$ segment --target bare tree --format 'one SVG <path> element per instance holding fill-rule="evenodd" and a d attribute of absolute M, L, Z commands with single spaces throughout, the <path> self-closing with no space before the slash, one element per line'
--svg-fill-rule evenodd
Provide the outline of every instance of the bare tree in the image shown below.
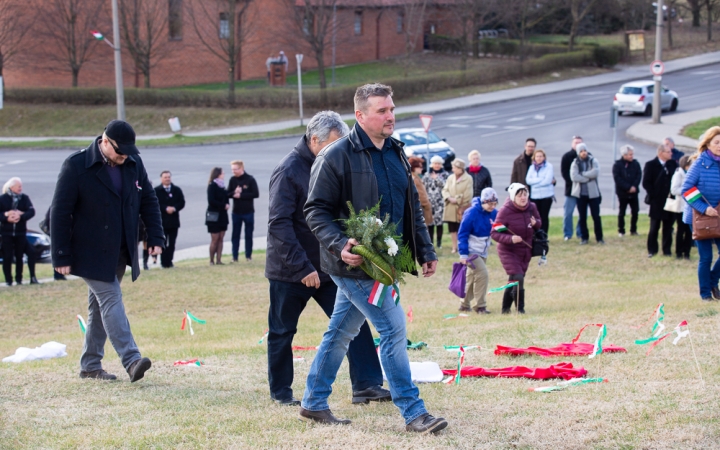
<path fill-rule="evenodd" d="M 402 32 L 404 40 L 404 57 L 403 61 L 404 73 L 404 77 L 408 77 L 412 54 L 414 53 L 418 40 L 423 32 L 424 23 L 425 19 L 428 0 L 408 0 L 403 3 L 399 12 L 402 22 Z"/>
<path fill-rule="evenodd" d="M 669 49 L 673 47 L 672 24 L 673 21 L 672 12 L 675 9 L 677 0 L 667 0 L 667 3 L 664 3 L 667 7 L 668 14 L 667 19 L 667 33 Z"/>
<path fill-rule="evenodd" d="M 90 31 L 97 28 L 106 20 L 101 14 L 103 7 L 103 0 L 36 0 L 34 8 L 39 14 L 38 33 L 45 41 L 38 51 L 46 61 L 54 62 L 58 67 L 50 69 L 70 72 L 72 76 L 72 86 L 77 88 L 79 74 L 82 67 L 91 57 L 97 42 Z"/>
<path fill-rule="evenodd" d="M 150 72 L 162 59 L 168 56 L 170 49 L 168 42 L 168 0 L 121 0 L 119 6 L 120 25 L 125 46 L 128 50 L 138 71 L 144 75 L 144 88 L 150 88 Z"/>
<path fill-rule="evenodd" d="M 320 89 L 325 90 L 327 86 L 326 75 L 325 51 L 332 43 L 333 32 L 341 28 L 341 20 L 337 12 L 339 5 L 339 0 L 306 0 L 302 1 L 292 0 L 284 0 L 286 14 L 286 19 L 289 23 L 289 28 L 294 30 L 287 36 L 291 39 L 298 38 L 302 39 L 315 59 L 317 64 Z"/>
<path fill-rule="evenodd" d="M 457 0 L 454 4 L 452 9 L 454 22 L 457 26 L 456 30 L 459 38 L 460 48 L 460 70 L 466 70 L 468 57 L 472 50 L 472 55 L 479 56 L 479 41 L 478 34 L 481 28 L 487 26 L 493 16 L 497 15 L 496 5 L 494 0 Z"/>
<path fill-rule="evenodd" d="M 686 0 L 687 5 L 686 8 L 690 10 L 692 17 L 692 27 L 700 27 L 700 23 L 702 4 L 702 0 Z"/>
<path fill-rule="evenodd" d="M 27 9 L 20 7 L 20 3 L 16 0 L 0 0 L 0 77 L 3 77 L 3 69 L 18 53 L 22 49 L 21 45 L 24 38 L 30 28 L 30 17 L 26 13 Z"/>
<path fill-rule="evenodd" d="M 569 51 L 574 51 L 575 39 L 578 34 L 580 24 L 597 0 L 569 0 L 569 3 L 571 15 L 571 26 L 569 38 Z"/>
<path fill-rule="evenodd" d="M 705 0 L 704 5 L 706 10 L 707 22 L 707 40 L 708 42 L 712 41 L 712 27 L 714 16 L 717 15 L 717 11 L 714 11 L 715 7 L 720 4 L 720 0 Z"/>
<path fill-rule="evenodd" d="M 508 27 L 512 29 L 514 35 L 518 37 L 520 41 L 520 60 L 524 62 L 525 56 L 525 46 L 527 38 L 527 32 L 553 14 L 558 6 L 557 2 L 553 0 L 505 0 L 503 3 L 505 21 Z"/>
<path fill-rule="evenodd" d="M 253 33 L 255 20 L 250 16 L 254 15 L 252 8 L 253 0 L 199 0 L 187 2 L 189 15 L 192 19 L 193 27 L 202 45 L 226 65 L 228 73 L 228 101 L 232 107 L 235 103 L 235 86 L 237 66 L 240 61 L 242 45 Z"/>

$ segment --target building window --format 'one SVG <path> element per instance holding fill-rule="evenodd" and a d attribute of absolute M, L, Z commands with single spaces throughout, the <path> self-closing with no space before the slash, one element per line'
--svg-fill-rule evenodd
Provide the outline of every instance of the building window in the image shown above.
<path fill-rule="evenodd" d="M 355 12 L 354 21 L 354 34 L 357 35 L 362 35 L 362 22 L 363 16 L 362 11 L 357 11 Z"/>
<path fill-rule="evenodd" d="M 403 12 L 399 12 L 401 13 L 398 13 L 396 25 L 396 30 L 398 34 L 402 34 L 404 30 L 404 16 Z"/>
<path fill-rule="evenodd" d="M 435 24 L 430 24 L 430 34 L 434 35 L 435 33 L 436 35 L 436 28 Z"/>
<path fill-rule="evenodd" d="M 313 29 L 313 17 L 310 15 L 306 15 L 303 20 L 303 33 L 307 36 L 308 36 L 312 33 Z"/>
<path fill-rule="evenodd" d="M 168 20 L 168 32 L 170 40 L 182 40 L 182 0 L 169 0 L 168 3 L 169 7 Z"/>
<path fill-rule="evenodd" d="M 230 37 L 229 14 L 224 12 L 220 13 L 219 28 L 219 39 L 227 39 Z"/>

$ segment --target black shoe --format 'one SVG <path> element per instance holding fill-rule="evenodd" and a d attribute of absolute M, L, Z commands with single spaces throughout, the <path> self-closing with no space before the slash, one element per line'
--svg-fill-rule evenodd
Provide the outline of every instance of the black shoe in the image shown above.
<path fill-rule="evenodd" d="M 515 298 L 514 293 L 514 289 L 506 289 L 503 294 L 502 309 L 502 314 L 509 314 L 511 310 L 511 307 Z"/>
<path fill-rule="evenodd" d="M 150 358 L 143 357 L 133 362 L 127 370 L 131 382 L 135 382 L 143 378 L 146 371 L 150 369 L 152 364 Z"/>
<path fill-rule="evenodd" d="M 630 232 L 631 236 L 639 236 L 639 233 L 635 232 L 631 232 L 631 234 Z"/>
<path fill-rule="evenodd" d="M 94 371 L 86 371 L 80 371 L 79 377 L 83 379 L 96 379 L 108 381 L 117 379 L 116 375 L 109 373 L 102 369 Z"/>
<path fill-rule="evenodd" d="M 652 253 L 648 253 L 648 258 L 651 258 L 655 256 L 657 254 Z"/>
<path fill-rule="evenodd" d="M 463 312 L 468 312 L 472 310 L 470 308 L 463 305 L 460 305 L 460 308 L 459 306 L 458 311 Z"/>
<path fill-rule="evenodd" d="M 712 297 L 716 300 L 720 300 L 720 289 L 717 287 L 713 287 L 711 291 L 712 293 Z"/>
<path fill-rule="evenodd" d="M 389 390 L 384 389 L 380 386 L 372 386 L 368 388 L 361 391 L 353 391 L 352 404 L 359 404 L 361 403 L 366 404 L 371 401 L 375 401 L 382 402 L 391 400 L 391 395 Z"/>
<path fill-rule="evenodd" d="M 585 239 L 581 240 L 581 241 L 579 245 L 586 245 L 588 244 L 588 240 Z"/>
<path fill-rule="evenodd" d="M 521 289 L 518 301 L 518 313 L 523 314 L 525 314 L 524 308 L 525 300 L 525 289 Z"/>
<path fill-rule="evenodd" d="M 337 419 L 332 413 L 330 409 L 319 411 L 310 411 L 300 407 L 300 420 L 313 421 L 324 424 L 349 424 L 352 422 L 347 419 Z"/>
<path fill-rule="evenodd" d="M 145 263 L 144 261 L 143 265 L 143 269 L 145 270 L 149 270 L 149 267 L 146 261 Z"/>
<path fill-rule="evenodd" d="M 491 314 L 491 312 L 485 307 L 474 307 L 473 310 L 478 314 Z"/>
<path fill-rule="evenodd" d="M 6 282 L 7 287 L 8 286 L 12 286 L 12 282 Z"/>
<path fill-rule="evenodd" d="M 597 244 L 601 245 L 605 245 L 605 241 L 603 240 L 599 240 L 598 239 Z"/>
<path fill-rule="evenodd" d="M 406 431 L 409 431 L 421 433 L 436 433 L 446 428 L 449 423 L 443 418 L 436 418 L 428 413 L 426 413 L 406 425 Z"/>
<path fill-rule="evenodd" d="M 36 277 L 32 276 L 34 277 L 31 277 L 30 284 L 40 284 Z"/>
<path fill-rule="evenodd" d="M 294 397 L 289 397 L 291 398 L 281 399 L 274 399 L 274 402 L 282 406 L 300 406 L 301 402 L 297 399 Z"/>

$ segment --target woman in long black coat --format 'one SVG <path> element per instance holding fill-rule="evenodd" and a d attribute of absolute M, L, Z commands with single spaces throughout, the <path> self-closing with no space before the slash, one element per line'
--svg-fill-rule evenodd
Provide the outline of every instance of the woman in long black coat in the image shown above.
<path fill-rule="evenodd" d="M 7 286 L 12 285 L 12 262 L 14 256 L 16 263 L 16 272 L 15 277 L 17 284 L 22 284 L 23 266 L 23 255 L 27 244 L 26 231 L 26 222 L 35 215 L 35 210 L 28 196 L 22 193 L 22 181 L 18 177 L 13 177 L 3 186 L 3 193 L 0 197 L 0 234 L 2 238 L 3 260 L 3 270 Z M 32 276 L 33 282 L 37 282 Z"/>
<path fill-rule="evenodd" d="M 229 199 L 225 187 L 223 170 L 219 167 L 214 167 L 211 172 L 207 190 L 208 206 L 206 216 L 206 223 L 208 231 L 211 235 L 211 241 L 209 249 L 210 259 L 210 265 L 223 264 L 221 260 L 224 236 L 229 224 L 227 211 L 229 208 Z"/>

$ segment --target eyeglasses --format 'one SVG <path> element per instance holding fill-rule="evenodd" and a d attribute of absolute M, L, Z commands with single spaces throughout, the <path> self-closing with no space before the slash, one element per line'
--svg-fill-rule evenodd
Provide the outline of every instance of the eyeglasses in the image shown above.
<path fill-rule="evenodd" d="M 574 139 L 578 139 L 583 140 L 583 138 L 582 137 L 578 135 L 573 135 L 575 136 L 572 136 L 573 141 Z"/>
<path fill-rule="evenodd" d="M 125 155 L 120 151 L 118 147 L 116 146 L 108 139 L 107 141 L 113 149 L 115 152 L 117 154 L 121 156 Z"/>

